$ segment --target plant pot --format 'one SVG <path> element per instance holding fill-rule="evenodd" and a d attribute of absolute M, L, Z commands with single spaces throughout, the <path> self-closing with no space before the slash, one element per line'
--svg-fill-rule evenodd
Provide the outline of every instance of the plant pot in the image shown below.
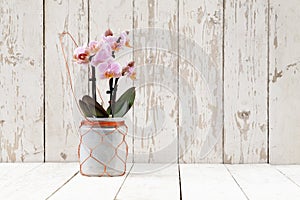
<path fill-rule="evenodd" d="M 90 118 L 89 119 L 82 121 L 79 131 L 80 133 L 80 143 L 78 149 L 78 153 L 80 164 L 80 174 L 87 176 L 121 176 L 125 174 L 126 168 L 126 164 L 128 153 L 128 146 L 125 140 L 126 135 L 128 130 L 123 118 Z"/>

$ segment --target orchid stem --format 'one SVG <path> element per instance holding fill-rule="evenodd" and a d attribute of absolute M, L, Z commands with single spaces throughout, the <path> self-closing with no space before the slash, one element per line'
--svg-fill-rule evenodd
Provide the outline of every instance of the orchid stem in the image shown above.
<path fill-rule="evenodd" d="M 95 67 L 93 66 L 91 66 L 92 70 L 92 77 L 88 80 L 92 82 L 92 96 L 96 102 L 96 82 L 95 71 Z"/>

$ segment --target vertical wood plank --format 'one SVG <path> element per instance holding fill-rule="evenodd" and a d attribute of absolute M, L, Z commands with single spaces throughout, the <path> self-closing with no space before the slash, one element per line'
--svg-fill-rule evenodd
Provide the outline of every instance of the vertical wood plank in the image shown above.
<path fill-rule="evenodd" d="M 269 41 L 270 53 L 269 95 L 270 137 L 270 163 L 277 164 L 287 164 L 300 163 L 300 153 L 299 149 L 300 145 L 300 108 L 299 104 L 300 96 L 299 88 L 300 74 L 300 22 L 299 23 L 300 17 L 299 11 L 300 7 L 299 1 L 293 0 L 286 2 L 278 0 L 270 0 L 270 37 Z"/>
<path fill-rule="evenodd" d="M 178 43 L 177 33 L 178 27 L 178 22 L 177 1 L 157 0 L 141 1 L 143 0 L 134 0 L 134 26 L 135 30 L 134 39 L 134 58 L 138 67 L 137 74 L 137 79 L 135 82 L 137 89 L 134 120 L 135 124 L 135 138 L 134 142 L 135 152 L 135 162 L 163 162 L 177 162 L 177 116 L 178 111 L 177 107 L 178 101 L 177 83 L 178 69 L 178 55 L 177 57 Z"/>
<path fill-rule="evenodd" d="M 224 55 L 224 163 L 250 163 L 267 162 L 267 68 L 267 39 L 268 9 L 267 0 L 260 1 L 244 0 L 227 0 L 225 4 Z"/>
<path fill-rule="evenodd" d="M 76 114 L 77 108 L 71 92 L 64 61 L 59 41 L 59 33 L 65 31 L 69 31 L 75 38 L 79 45 L 85 44 L 88 40 L 88 0 L 51 0 L 45 2 L 45 40 L 46 44 L 45 63 L 45 78 L 46 118 L 45 130 L 46 132 L 46 161 L 73 161 L 77 160 L 77 148 L 79 141 L 78 134 L 79 121 L 76 120 Z M 71 40 L 66 37 L 64 41 L 65 49 L 70 64 L 72 80 L 76 91 L 82 89 L 83 93 L 87 89 L 86 72 L 88 71 L 81 66 L 72 62 L 72 56 L 75 46 Z"/>
<path fill-rule="evenodd" d="M 127 30 L 130 32 L 129 35 L 131 46 L 133 41 L 133 31 L 132 33 L 133 21 L 132 15 L 133 9 L 133 5 L 132 1 L 118 0 L 112 0 L 108 1 L 104 0 L 90 0 L 90 19 L 89 24 L 90 28 L 90 40 L 100 40 L 106 30 L 109 28 L 116 34 L 120 34 L 122 31 Z M 129 150 L 128 163 L 133 161 L 133 124 L 133 107 L 124 117 L 126 124 L 128 127 L 128 134 L 126 138 L 126 143 L 127 141 L 129 147 L 128 152 Z M 126 66 L 127 63 L 133 59 L 133 48 L 125 48 L 116 53 L 116 59 L 122 66 Z M 104 107 L 107 108 L 108 106 L 109 97 L 106 93 L 109 87 L 108 80 L 102 80 L 98 79 L 98 87 L 101 93 L 104 103 Z M 118 97 L 129 88 L 133 86 L 132 80 L 128 78 L 122 77 L 119 82 L 117 95 Z"/>
<path fill-rule="evenodd" d="M 0 162 L 31 161 L 43 161 L 43 121 L 44 117 L 43 108 L 43 30 L 42 24 L 43 20 L 43 8 L 42 1 L 37 1 L 31 0 L 27 1 L 7 0 L 1 0 L 0 5 L 0 93 Z"/>
<path fill-rule="evenodd" d="M 222 114 L 222 90 L 223 86 L 222 79 L 222 66 L 223 12 L 223 0 L 213 1 L 203 0 L 201 1 L 185 0 L 179 2 L 179 31 L 180 35 L 179 40 L 179 109 L 179 154 L 181 163 L 223 163 L 222 130 L 223 119 Z"/>

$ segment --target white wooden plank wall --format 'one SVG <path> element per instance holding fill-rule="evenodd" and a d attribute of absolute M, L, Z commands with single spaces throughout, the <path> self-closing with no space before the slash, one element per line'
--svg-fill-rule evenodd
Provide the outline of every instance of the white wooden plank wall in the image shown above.
<path fill-rule="evenodd" d="M 134 109 L 126 117 L 129 127 L 130 161 L 135 158 L 135 162 L 228 163 L 300 163 L 300 146 L 299 105 L 300 95 L 298 91 L 300 58 L 299 11 L 300 3 L 296 0 L 263 0 L 259 1 L 243 0 L 194 1 L 190 0 L 176 1 L 160 0 L 115 0 L 107 1 L 85 0 L 52 0 L 42 1 L 0 0 L 0 162 L 55 161 L 76 161 L 78 140 L 77 131 L 80 117 L 72 110 L 76 109 L 68 81 L 58 37 L 58 33 L 65 31 L 71 32 L 79 44 L 98 38 L 108 27 L 117 32 L 127 29 L 136 29 L 130 36 L 134 47 L 120 56 L 120 62 L 134 58 L 138 67 L 138 77 L 134 83 L 137 88 L 137 95 Z M 79 66 L 71 64 L 71 72 L 77 95 L 83 93 L 86 87 L 77 83 L 86 83 L 87 72 Z M 70 64 L 74 46 L 69 38 L 64 41 Z M 124 80 L 120 85 L 120 92 L 133 83 Z M 213 130 L 219 122 L 224 128 L 224 132 Z M 106 83 L 101 83 L 97 86 L 103 91 L 107 87 Z M 220 121 L 215 114 L 219 108 L 222 116 Z M 199 70 L 197 63 L 203 65 L 208 67 Z M 190 44 L 180 39 L 185 38 Z"/>
<path fill-rule="evenodd" d="M 11 0 L 0 0 L 0 162 L 14 162 L 19 161 L 23 162 L 32 161 L 43 161 L 43 154 L 44 150 L 43 143 L 43 131 L 44 110 L 43 101 L 44 97 L 43 92 L 43 6 L 42 1 L 37 1 L 31 0 L 27 1 Z"/>
<path fill-rule="evenodd" d="M 222 48 L 223 6 L 222 1 L 213 1 L 205 0 L 199 1 L 186 0 L 180 1 L 179 8 L 179 31 L 180 35 L 179 40 L 179 119 L 179 158 L 181 163 L 223 163 L 223 150 L 222 145 L 223 141 L 222 134 L 222 75 Z"/>
<path fill-rule="evenodd" d="M 177 162 L 177 103 L 178 94 L 177 89 L 177 79 L 178 73 L 177 56 L 178 42 L 176 33 L 178 25 L 178 4 L 177 0 L 173 1 L 165 0 L 151 0 L 147 1 L 141 0 L 134 0 L 134 28 L 137 29 L 134 34 L 134 58 L 138 67 L 137 72 L 137 79 L 134 84 L 137 88 L 137 95 L 135 104 L 134 117 L 135 126 L 134 149 L 135 162 L 146 162 L 150 163 L 155 162 Z"/>
<path fill-rule="evenodd" d="M 300 3 L 296 0 L 284 1 L 276 0 L 272 0 L 270 6 L 270 36 L 269 43 L 270 51 L 269 96 L 269 106 L 270 104 L 269 115 L 270 125 L 269 129 L 270 139 L 269 137 L 270 147 L 270 163 L 277 164 L 283 163 L 298 164 L 300 163 L 300 107 L 299 108 L 300 93 L 299 87 L 300 75 L 300 13 L 299 15 Z"/>
<path fill-rule="evenodd" d="M 268 93 L 267 89 L 268 49 L 267 38 L 268 16 L 268 0 L 255 1 L 241 0 L 225 0 L 224 49 L 224 163 L 250 163 L 267 162 L 267 151 L 268 147 L 267 132 L 268 130 L 267 125 L 267 99 Z"/>
<path fill-rule="evenodd" d="M 79 121 L 75 124 L 76 115 L 72 109 L 77 109 L 70 87 L 66 69 L 59 41 L 59 33 L 66 31 L 70 32 L 79 45 L 85 44 L 88 40 L 88 0 L 68 0 L 58 1 L 52 0 L 50 1 L 45 1 L 45 76 L 45 104 L 46 108 L 45 125 L 45 154 L 46 152 L 45 161 L 75 161 L 77 158 L 77 148 L 79 141 L 78 133 Z M 80 83 L 88 83 L 84 79 L 87 71 L 80 66 L 72 62 L 72 57 L 75 46 L 70 38 L 65 36 L 64 43 L 66 54 L 69 59 L 71 74 L 74 87 L 79 90 Z M 86 89 L 86 85 L 81 85 Z M 81 76 L 77 75 L 81 72 Z"/>

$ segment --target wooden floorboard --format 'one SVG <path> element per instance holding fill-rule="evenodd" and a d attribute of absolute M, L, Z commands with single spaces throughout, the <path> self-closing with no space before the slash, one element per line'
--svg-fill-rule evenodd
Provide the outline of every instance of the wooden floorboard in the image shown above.
<path fill-rule="evenodd" d="M 163 200 L 168 199 L 172 200 L 181 199 L 185 200 L 212 199 L 238 199 L 263 200 L 267 199 L 278 200 L 300 199 L 300 165 L 295 165 L 273 166 L 266 164 L 226 165 L 220 164 L 180 164 L 180 167 L 176 164 L 167 165 L 163 164 L 127 164 L 128 171 L 125 176 L 119 177 L 87 177 L 83 176 L 78 173 L 78 163 L 2 163 L 0 166 L 0 199 L 6 200 L 15 199 L 72 199 L 135 200 Z"/>
<path fill-rule="evenodd" d="M 41 163 L 1 163 L 0 166 L 0 188 L 2 188 L 7 185 L 10 184 L 14 183 L 16 180 L 23 176 L 27 173 L 33 170 L 39 166 L 43 164 Z M 0 191 L 0 195 L 1 197 L 1 193 Z"/>
<path fill-rule="evenodd" d="M 37 167 L 32 170 L 30 170 L 26 173 L 8 184 L 1 186 L 0 193 L 0 199 L 29 199 L 33 200 L 38 199 L 36 200 L 46 199 L 50 195 L 62 185 L 71 177 L 75 174 L 78 169 L 77 163 L 45 163 Z M 11 174 L 14 174 L 13 170 Z M 24 163 L 24 168 L 26 165 Z M 10 176 L 10 174 L 7 175 Z"/>
<path fill-rule="evenodd" d="M 253 165 L 255 164 L 243 165 L 226 165 L 232 175 L 250 200 L 264 200 L 268 199 L 277 200 L 300 199 L 300 190 L 298 186 L 291 182 L 288 178 L 271 166 L 266 164 L 259 164 Z"/>
<path fill-rule="evenodd" d="M 219 165 L 205 164 L 181 164 L 180 167 L 181 182 L 182 194 L 183 199 L 192 200 L 198 200 L 201 196 L 201 198 L 209 200 L 222 199 L 236 199 L 240 200 L 247 199 L 227 170 L 224 165 L 220 164 Z"/>
<path fill-rule="evenodd" d="M 155 200 L 166 199 L 175 200 L 180 199 L 179 176 L 178 169 L 178 165 L 174 164 L 173 165 L 159 164 L 134 164 L 133 168 L 119 192 L 116 198 L 118 200 Z"/>
<path fill-rule="evenodd" d="M 78 174 L 73 178 L 65 185 L 49 198 L 50 200 L 57 199 L 59 200 L 64 199 L 78 199 L 97 200 L 101 199 L 106 200 L 112 200 L 115 196 L 126 178 L 127 174 L 123 176 L 119 177 L 89 177 L 83 176 L 80 174 Z M 127 169 L 130 171 L 132 164 L 127 164 Z"/>
<path fill-rule="evenodd" d="M 272 167 L 274 167 L 281 173 L 284 175 L 294 183 L 300 188 L 300 165 L 275 165 Z"/>

